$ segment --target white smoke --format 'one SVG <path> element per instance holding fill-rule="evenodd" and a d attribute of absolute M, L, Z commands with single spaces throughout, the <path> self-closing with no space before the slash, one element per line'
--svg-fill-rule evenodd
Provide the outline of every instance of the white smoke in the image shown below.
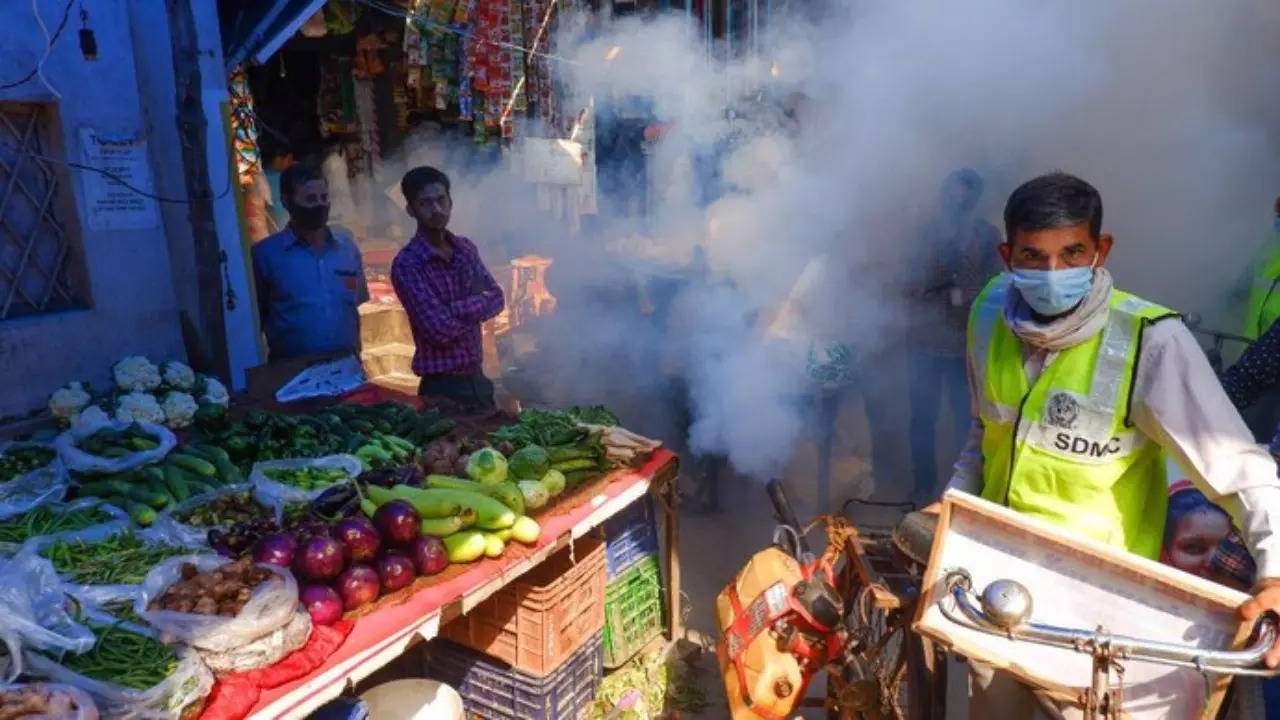
<path fill-rule="evenodd" d="M 761 56 L 717 62 L 684 15 L 623 20 L 593 37 L 563 32 L 557 46 L 575 62 L 556 65 L 573 108 L 636 96 L 651 100 L 653 114 L 670 129 L 648 158 L 651 211 L 644 234 L 655 258 L 685 258 L 694 245 L 705 246 L 713 273 L 710 284 L 692 287 L 679 304 L 679 322 L 660 328 L 613 308 L 584 306 L 552 341 L 583 360 L 607 344 L 632 357 L 655 344 L 674 362 L 645 361 L 574 378 L 594 391 L 629 382 L 656 388 L 673 366 L 688 384 L 696 408 L 691 440 L 696 450 L 727 454 L 738 470 L 763 478 L 784 465 L 802 425 L 798 399 L 810 388 L 801 361 L 809 344 L 848 339 L 869 355 L 895 342 L 903 327 L 901 277 L 910 269 L 913 229 L 935 208 L 940 180 L 955 167 L 973 166 L 986 180 L 979 212 L 999 227 L 1004 199 L 1017 183 L 1057 168 L 1085 177 L 1103 193 L 1106 227 L 1117 236 L 1111 264 L 1120 286 L 1181 310 L 1203 312 L 1212 324 L 1233 329 L 1232 291 L 1270 235 L 1270 204 L 1280 190 L 1280 17 L 1273 0 L 1223 0 L 1219 2 L 959 0 L 941 3 L 855 2 L 826 13 L 812 26 L 774 18 Z M 481 178 L 463 172 L 455 178 L 455 229 L 485 245 L 495 232 L 513 235 L 557 261 L 557 293 L 590 301 L 584 290 L 613 278 L 609 254 L 541 214 L 518 179 L 501 173 Z M 705 209 L 695 203 L 700 158 L 733 135 L 734 147 L 719 166 L 727 194 Z M 791 297 L 793 287 L 813 258 L 824 258 L 823 271 L 803 297 Z M 783 339 L 762 331 L 786 308 L 792 327 Z M 604 217 L 605 236 L 638 230 Z M 779 112 L 779 98 L 796 108 L 794 121 Z M 884 368 L 875 381 L 890 382 L 898 368 Z M 727 116 L 730 106 L 748 110 L 746 119 Z"/>

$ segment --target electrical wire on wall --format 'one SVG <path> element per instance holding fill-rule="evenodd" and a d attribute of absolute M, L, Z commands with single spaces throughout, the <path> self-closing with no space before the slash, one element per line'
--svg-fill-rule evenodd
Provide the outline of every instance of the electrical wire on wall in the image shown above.
<path fill-rule="evenodd" d="M 52 36 L 48 32 L 47 28 L 38 10 L 38 0 L 32 0 L 32 11 L 44 35 L 46 43 L 43 54 L 34 68 L 19 80 L 12 82 L 0 84 L 0 91 L 14 88 L 24 84 L 34 78 L 39 77 L 46 87 L 61 99 L 60 93 L 50 85 L 43 75 L 43 66 L 50 54 L 53 46 L 61 35 L 68 21 L 71 8 L 76 0 L 68 0 L 64 8 L 62 17 Z"/>
<path fill-rule="evenodd" d="M 194 197 L 190 196 L 183 198 L 167 197 L 154 194 L 136 187 L 120 176 L 103 169 L 71 161 L 30 152 L 23 152 L 24 156 L 35 158 L 81 170 L 93 172 L 103 176 L 117 183 L 136 194 L 162 203 L 177 204 L 189 204 L 195 202 L 218 200 L 228 195 L 232 188 L 232 178 L 233 174 L 229 169 L 226 185 L 223 190 L 216 195 L 209 195 L 201 197 Z"/>

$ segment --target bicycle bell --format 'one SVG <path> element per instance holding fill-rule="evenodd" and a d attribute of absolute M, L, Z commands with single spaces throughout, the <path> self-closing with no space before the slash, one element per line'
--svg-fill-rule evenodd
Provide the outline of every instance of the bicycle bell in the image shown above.
<path fill-rule="evenodd" d="M 1003 630 L 1011 630 L 1025 623 L 1032 615 L 1032 598 L 1028 589 L 1017 581 L 1006 579 L 992 581 L 984 590 L 980 597 L 981 606 L 986 617 L 995 625 Z"/>

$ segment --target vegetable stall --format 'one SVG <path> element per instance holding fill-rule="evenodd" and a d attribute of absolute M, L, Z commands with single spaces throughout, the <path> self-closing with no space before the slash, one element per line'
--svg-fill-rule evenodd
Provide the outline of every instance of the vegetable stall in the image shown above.
<path fill-rule="evenodd" d="M 61 427 L 0 445 L 0 580 L 25 592 L 0 601 L 5 676 L 0 706 L 56 707 L 92 702 L 103 717 L 212 718 L 302 718 L 394 659 L 419 640 L 449 639 L 441 654 L 476 652 L 507 678 L 526 695 L 568 669 L 585 678 L 583 653 L 595 652 L 615 665 L 662 629 L 675 634 L 679 608 L 673 508 L 677 459 L 657 442 L 630 432 L 605 408 L 526 409 L 518 416 L 453 414 L 371 385 L 344 394 L 289 403 L 233 403 L 221 383 L 173 362 L 156 365 L 145 358 L 125 358 L 113 368 L 114 387 L 101 391 L 73 382 L 51 394 L 50 408 Z M 666 591 L 642 621 L 619 615 L 613 584 L 658 577 L 639 565 L 656 560 L 656 517 L 636 512 L 651 494 L 666 513 Z M 539 644 L 509 630 L 497 605 L 518 596 L 516 613 L 541 613 L 533 622 L 552 635 Z M 485 706 L 484 717 L 522 716 L 514 693 L 506 706 Z M 448 677 L 471 703 L 466 674 Z M 652 535 L 649 548 L 636 532 Z M 580 697 L 571 714 L 585 710 Z"/>

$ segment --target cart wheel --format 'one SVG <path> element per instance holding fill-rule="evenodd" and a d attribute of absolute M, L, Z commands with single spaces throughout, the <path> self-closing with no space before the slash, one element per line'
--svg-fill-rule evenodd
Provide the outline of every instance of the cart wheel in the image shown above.
<path fill-rule="evenodd" d="M 910 677 L 907 672 L 906 631 L 906 614 L 899 611 L 882 609 L 875 606 L 868 588 L 858 594 L 854 610 L 858 618 L 858 645 L 864 649 L 850 658 L 835 697 L 832 693 L 834 683 L 829 681 L 828 697 L 840 711 L 847 711 L 852 714 L 828 716 L 838 718 L 855 718 L 859 720 L 906 720 Z"/>

